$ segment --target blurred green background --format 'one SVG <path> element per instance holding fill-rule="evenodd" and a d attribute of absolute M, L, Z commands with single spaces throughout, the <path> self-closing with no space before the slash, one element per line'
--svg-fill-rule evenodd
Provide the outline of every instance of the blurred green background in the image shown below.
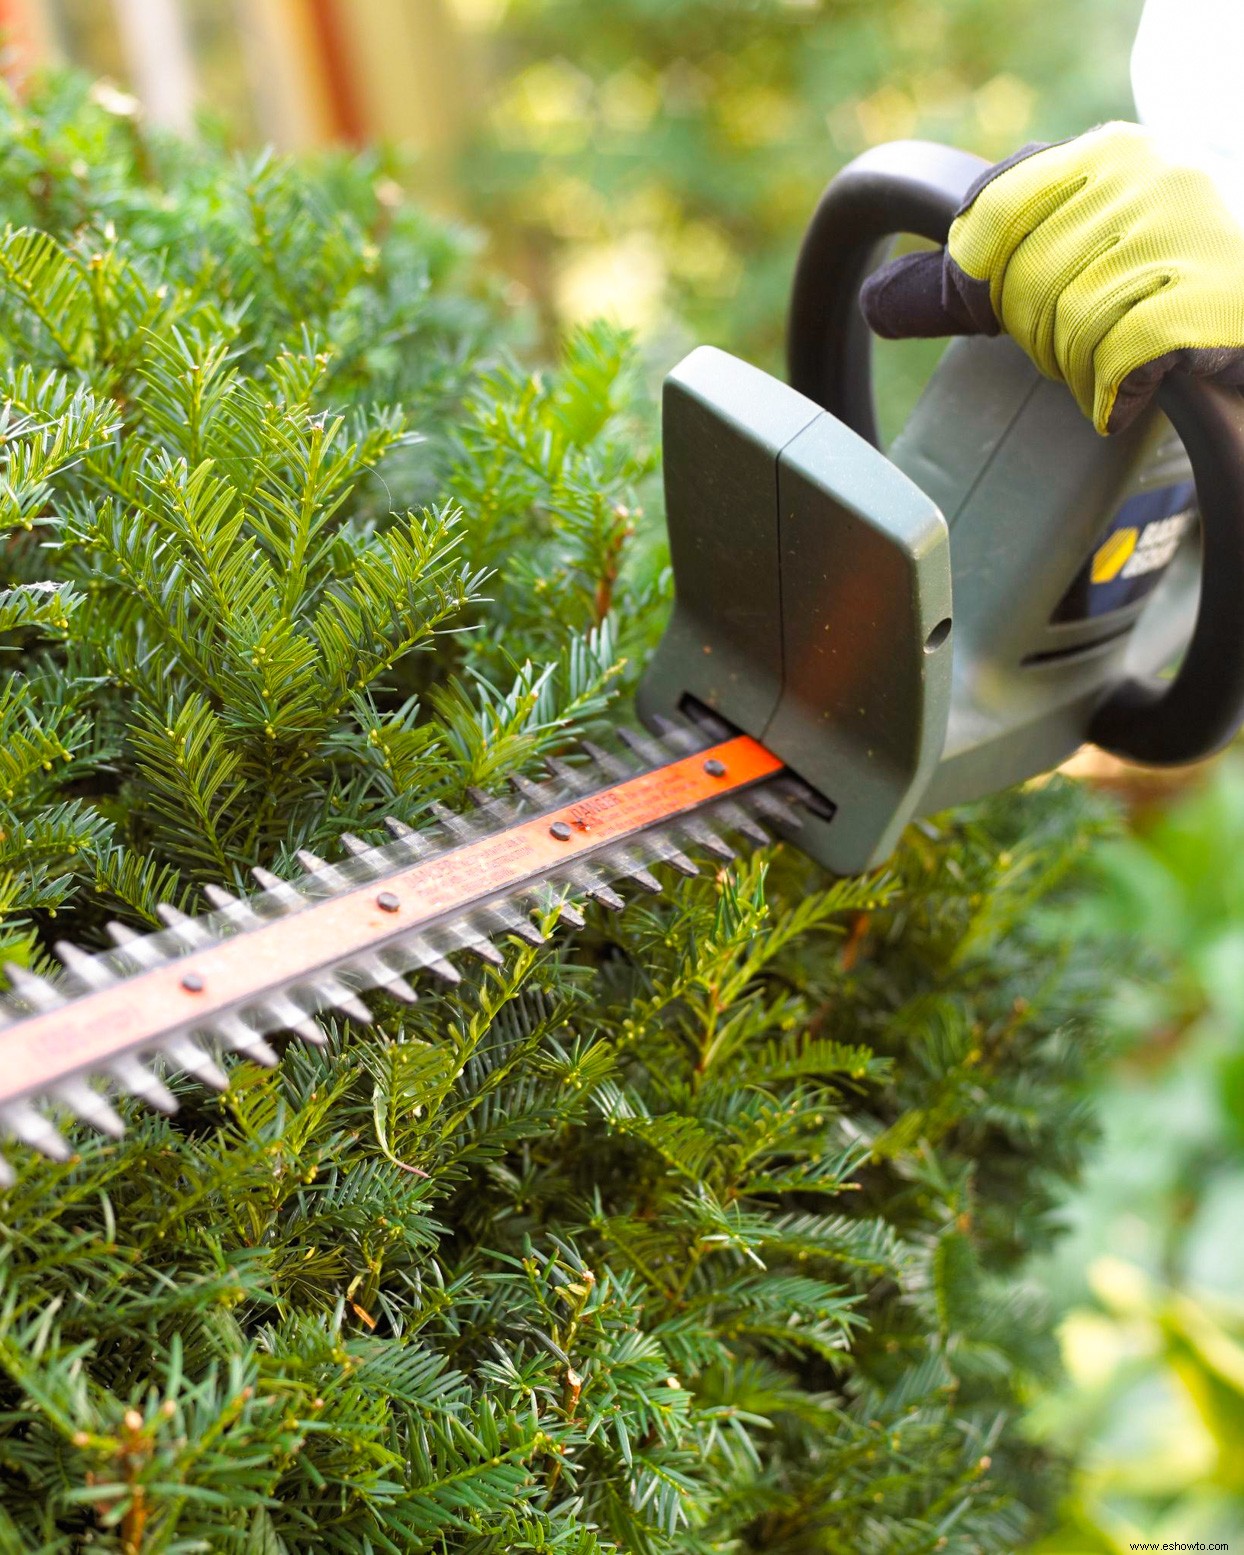
<path fill-rule="evenodd" d="M 377 178 L 403 184 L 471 226 L 517 320 L 543 345 L 576 320 L 608 313 L 634 328 L 654 374 L 705 339 L 779 369 L 787 287 L 802 228 L 827 177 L 866 146 L 911 135 L 950 141 L 996 159 L 1031 139 L 1056 139 L 1132 109 L 1126 67 L 1141 0 L 239 0 L 233 6 L 201 0 L 32 0 L 10 7 L 17 73 L 38 57 L 62 57 L 115 78 L 117 112 L 144 113 L 154 125 L 299 148 L 336 139 L 393 144 L 376 155 Z M 1033 1274 L 1063 1312 L 1064 1385 L 1031 1403 L 1031 1431 L 1073 1453 L 1078 1466 L 1063 1529 L 1041 1546 L 1045 1555 L 1127 1551 L 1137 1539 L 1244 1543 L 1244 870 L 1244 759 L 1233 754 L 1157 799 L 1123 781 L 1132 812 L 1098 860 L 1099 889 L 1065 934 L 1101 934 L 1119 943 L 1123 977 L 1107 1019 L 1117 1042 L 1118 1063 L 1102 1093 L 1085 1099 L 1102 1117 L 1102 1145 L 1083 1185 L 1060 1213 L 1068 1229 L 1058 1254 Z M 898 424 L 932 358 L 928 346 L 886 347 L 880 356 L 886 423 Z"/>

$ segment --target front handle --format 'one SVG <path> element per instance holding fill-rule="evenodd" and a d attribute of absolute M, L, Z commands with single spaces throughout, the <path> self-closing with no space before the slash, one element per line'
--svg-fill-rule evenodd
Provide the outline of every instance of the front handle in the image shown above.
<path fill-rule="evenodd" d="M 1089 720 L 1084 736 L 1115 755 L 1155 765 L 1183 764 L 1214 753 L 1233 737 L 1244 718 L 1244 401 L 1238 391 L 1185 375 L 1172 375 L 1159 390 L 1158 403 L 1175 428 L 1188 455 L 1196 485 L 1202 537 L 1202 577 L 1197 619 L 1181 665 L 1174 679 L 1130 678 L 1111 687 Z M 808 227 L 797 263 L 788 322 L 788 365 L 791 385 L 879 447 L 871 368 L 871 335 L 858 304 L 861 286 L 892 237 L 907 232 L 942 245 L 970 187 L 990 164 L 971 154 L 928 142 L 904 141 L 873 148 L 848 165 L 828 186 Z"/>
<path fill-rule="evenodd" d="M 871 361 L 872 337 L 858 304 L 861 286 L 896 234 L 912 234 L 942 245 L 969 187 L 991 165 L 971 153 L 925 141 L 899 141 L 872 148 L 850 163 L 830 182 L 808 226 L 796 265 L 788 322 L 788 373 L 791 386 L 826 409 L 875 446 L 880 447 L 873 393 Z"/>

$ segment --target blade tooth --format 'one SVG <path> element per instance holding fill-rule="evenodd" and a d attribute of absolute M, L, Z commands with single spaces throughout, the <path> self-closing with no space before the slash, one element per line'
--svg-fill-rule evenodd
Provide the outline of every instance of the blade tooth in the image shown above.
<path fill-rule="evenodd" d="M 176 934 L 183 945 L 192 948 L 209 947 L 217 943 L 217 937 L 203 921 L 192 917 L 169 904 L 161 903 L 156 906 L 156 913 L 169 930 Z"/>
<path fill-rule="evenodd" d="M 625 906 L 625 900 L 613 890 L 609 884 L 593 869 L 581 867 L 570 872 L 569 878 L 576 888 L 601 905 L 612 911 L 622 911 Z"/>
<path fill-rule="evenodd" d="M 306 898 L 289 882 L 258 865 L 251 868 L 252 875 L 263 890 L 264 900 L 283 910 L 306 906 Z"/>
<path fill-rule="evenodd" d="M 300 849 L 295 851 L 295 857 L 308 878 L 331 893 L 335 893 L 349 888 L 353 883 L 341 870 L 307 849 Z"/>
<path fill-rule="evenodd" d="M 331 1006 L 360 1024 L 367 1025 L 372 1023 L 374 1018 L 371 1012 L 354 991 L 329 972 L 309 979 L 302 985 L 310 991 L 320 1006 Z"/>
<path fill-rule="evenodd" d="M 659 741 L 637 731 L 622 726 L 615 731 L 621 743 L 646 766 L 661 765 L 669 759 L 669 752 Z"/>
<path fill-rule="evenodd" d="M 683 876 L 692 877 L 700 873 L 698 868 L 662 829 L 643 834 L 638 840 L 636 846 L 650 861 L 654 860 L 667 863 Z"/>
<path fill-rule="evenodd" d="M 471 786 L 467 790 L 468 796 L 478 811 L 506 824 L 518 818 L 518 808 L 513 804 L 500 797 L 491 795 L 479 788 Z"/>
<path fill-rule="evenodd" d="M 67 941 L 57 941 L 53 947 L 56 954 L 68 970 L 88 989 L 107 987 L 118 980 L 118 975 L 98 958 Z"/>
<path fill-rule="evenodd" d="M 383 846 L 369 843 L 349 832 L 342 834 L 339 840 L 345 851 L 374 877 L 388 872 L 391 862 Z"/>
<path fill-rule="evenodd" d="M 435 940 L 439 943 L 439 953 L 430 943 L 429 948 L 434 955 L 447 956 L 461 951 L 473 954 L 479 959 L 491 965 L 504 965 L 504 958 L 492 943 L 488 931 L 479 927 L 472 917 L 466 917 L 439 927 L 434 931 Z M 456 971 L 448 961 L 441 963 Z"/>
<path fill-rule="evenodd" d="M 713 816 L 754 843 L 761 846 L 770 844 L 773 840 L 769 833 L 737 803 L 727 800 L 713 805 L 711 812 Z"/>
<path fill-rule="evenodd" d="M 660 737 L 666 737 L 675 731 L 680 727 L 676 722 L 665 715 L 655 714 L 649 720 L 652 728 Z"/>
<path fill-rule="evenodd" d="M 227 1014 L 212 1017 L 209 1024 L 212 1033 L 242 1056 L 268 1068 L 275 1068 L 279 1061 L 278 1054 L 263 1037 L 237 1015 Z"/>
<path fill-rule="evenodd" d="M 67 1161 L 72 1153 L 70 1147 L 52 1123 L 30 1103 L 23 1100 L 14 1100 L 0 1107 L 0 1126 L 15 1138 L 53 1160 L 60 1162 Z"/>
<path fill-rule="evenodd" d="M 234 924 L 240 926 L 252 926 L 262 922 L 262 918 L 254 909 L 249 901 L 215 885 L 205 885 L 202 890 L 215 911 L 221 914 Z"/>
<path fill-rule="evenodd" d="M 106 926 L 107 932 L 117 946 L 131 962 L 143 969 L 149 969 L 165 965 L 175 957 L 161 949 L 152 936 L 142 934 L 121 923 L 110 921 Z"/>
<path fill-rule="evenodd" d="M 624 877 L 633 881 L 644 891 L 652 895 L 661 895 L 663 889 L 659 881 L 630 850 L 613 850 L 606 856 L 611 862 L 616 860 L 616 867 Z"/>
<path fill-rule="evenodd" d="M 660 895 L 663 889 L 660 883 L 645 866 L 644 861 L 627 847 L 615 846 L 594 857 L 592 865 L 603 865 L 611 878 L 622 877 L 633 881 L 649 894 Z M 616 910 L 625 905 L 623 899 L 610 891 L 613 901 L 607 901 L 602 894 L 602 887 L 594 883 L 588 885 L 584 884 L 580 869 L 576 868 L 569 872 L 569 878 L 576 886 Z"/>
<path fill-rule="evenodd" d="M 663 861 L 667 863 L 681 875 L 687 878 L 697 877 L 700 873 L 699 867 L 688 856 L 675 846 L 670 843 L 668 852 L 664 852 L 660 855 Z"/>
<path fill-rule="evenodd" d="M 67 1002 L 64 995 L 48 980 L 14 963 L 5 963 L 3 969 L 18 997 L 37 1012 L 55 1009 Z"/>
<path fill-rule="evenodd" d="M 386 817 L 384 823 L 400 846 L 412 859 L 420 861 L 434 856 L 442 851 L 433 841 L 392 817 Z"/>
<path fill-rule="evenodd" d="M 550 757 L 546 759 L 546 765 L 552 774 L 561 780 L 572 793 L 581 794 L 594 791 L 598 785 L 580 768 L 574 767 L 563 759 Z"/>
<path fill-rule="evenodd" d="M 121 1138 L 124 1132 L 124 1123 L 106 1098 L 92 1088 L 84 1077 L 72 1077 L 61 1081 L 51 1088 L 50 1094 L 67 1107 L 80 1119 L 108 1137 Z"/>
<path fill-rule="evenodd" d="M 502 900 L 485 905 L 478 913 L 486 922 L 490 920 L 497 924 L 501 931 L 513 933 L 535 947 L 546 943 L 546 937 L 527 915 L 508 901 Z"/>
<path fill-rule="evenodd" d="M 430 811 L 443 828 L 455 838 L 461 840 L 472 840 L 479 836 L 479 829 L 466 818 L 456 813 L 440 802 L 432 801 L 429 806 Z"/>
<path fill-rule="evenodd" d="M 586 918 L 576 904 L 563 896 L 556 904 L 559 917 L 559 923 L 563 922 L 576 930 L 580 930 L 586 927 Z"/>
<path fill-rule="evenodd" d="M 170 1115 L 177 1111 L 177 1101 L 172 1092 L 133 1055 L 123 1054 L 112 1060 L 109 1066 L 110 1072 L 124 1089 L 158 1111 Z"/>
<path fill-rule="evenodd" d="M 188 1036 L 176 1035 L 164 1040 L 161 1045 L 163 1052 L 174 1065 L 195 1077 L 210 1087 L 222 1091 L 228 1088 L 228 1076 L 202 1048 Z"/>
<path fill-rule="evenodd" d="M 427 968 L 443 978 L 447 969 L 451 975 L 449 981 L 462 981 L 456 968 L 444 958 L 454 954 L 467 953 L 492 966 L 504 966 L 504 957 L 491 940 L 491 935 L 506 927 L 490 908 L 474 908 L 469 916 L 436 927 L 431 940 L 419 934 L 407 935 L 401 943 L 401 953 L 410 959 L 408 964 Z M 521 922 L 527 922 L 518 913 L 513 914 Z"/>
<path fill-rule="evenodd" d="M 802 826 L 803 820 L 795 803 L 768 788 L 761 788 L 748 796 L 748 802 L 757 812 L 771 820 L 774 824 L 796 830 Z"/>
<path fill-rule="evenodd" d="M 547 938 L 539 928 L 527 918 L 520 915 L 521 923 L 514 926 L 512 931 L 529 944 L 535 947 L 542 946 L 547 942 Z"/>
<path fill-rule="evenodd" d="M 579 742 L 581 747 L 605 774 L 613 778 L 622 779 L 635 775 L 636 765 L 584 738 Z M 659 753 L 646 741 L 640 742 L 646 749 L 638 749 L 632 742 L 633 738 L 637 741 L 639 737 L 632 737 L 630 731 L 623 729 L 618 731 L 620 737 L 646 764 L 650 764 L 649 753 L 653 752 L 659 758 Z"/>
<path fill-rule="evenodd" d="M 461 983 L 461 975 L 453 965 L 443 957 L 442 951 L 435 946 L 422 934 L 416 932 L 402 936 L 397 945 L 407 965 L 426 970 L 451 985 Z"/>
<path fill-rule="evenodd" d="M 721 838 L 700 818 L 692 816 L 685 816 L 680 818 L 679 824 L 694 843 L 722 861 L 729 862 L 737 857 L 735 850 Z"/>
<path fill-rule="evenodd" d="M 407 850 L 418 857 L 425 857 L 438 851 L 435 846 L 429 839 L 395 817 L 389 816 L 384 818 L 384 824 L 394 838 L 403 844 Z"/>
<path fill-rule="evenodd" d="M 650 721 L 652 728 L 662 742 L 668 747 L 674 747 L 685 753 L 692 753 L 706 748 L 708 744 L 726 740 L 739 731 L 733 730 L 725 723 L 706 711 L 699 715 L 700 722 L 695 726 L 655 714 Z"/>
<path fill-rule="evenodd" d="M 347 967 L 365 980 L 372 986 L 407 1004 L 416 1003 L 418 997 L 416 992 L 399 972 L 388 966 L 379 954 L 374 952 L 352 957 Z"/>
<path fill-rule="evenodd" d="M 511 774 L 508 780 L 518 794 L 539 808 L 545 808 L 555 801 L 557 797 L 552 784 L 541 784 L 519 774 Z"/>
<path fill-rule="evenodd" d="M 327 1040 L 322 1032 L 305 1010 L 300 1007 L 285 993 L 278 992 L 267 996 L 257 1008 L 268 1030 L 289 1030 L 313 1046 L 324 1047 Z"/>

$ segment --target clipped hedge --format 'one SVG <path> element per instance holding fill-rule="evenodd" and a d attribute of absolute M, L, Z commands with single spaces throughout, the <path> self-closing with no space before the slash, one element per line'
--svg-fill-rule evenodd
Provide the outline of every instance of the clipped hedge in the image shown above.
<path fill-rule="evenodd" d="M 1076 1090 L 1097 1041 L 1088 1015 L 1105 974 L 1095 947 L 1063 942 L 1057 914 L 1096 821 L 1075 789 L 1056 782 L 914 831 L 887 875 L 838 883 L 776 847 L 533 946 L 508 943 L 504 969 L 481 968 L 360 1030 L 325 1020 L 326 1051 L 292 1046 L 276 1072 L 233 1059 L 223 1098 L 183 1079 L 174 1120 L 132 1108 L 119 1144 L 76 1129 L 67 1165 L 21 1156 L 18 1184 L 0 1199 L 0 1550 L 58 1551 L 818 1552 L 1012 1551 L 1042 1516 L 1058 1475 L 1013 1426 L 1030 1379 L 1049 1362 L 1048 1324 L 1020 1269 L 1090 1128 Z M 241 887 L 252 864 L 285 871 L 299 846 L 335 857 L 343 830 L 379 839 L 385 814 L 424 826 L 430 800 L 456 804 L 627 716 L 627 695 L 669 603 L 649 435 L 626 341 L 602 328 L 573 337 L 556 366 L 535 371 L 505 359 L 506 323 L 455 234 L 403 200 L 376 161 L 292 165 L 161 143 L 71 77 L 0 108 L 0 394 L 3 404 L 0 900 L 6 957 L 41 968 L 56 937 L 100 945 L 107 917 L 154 927 L 159 899 L 194 908 L 207 881 Z"/>

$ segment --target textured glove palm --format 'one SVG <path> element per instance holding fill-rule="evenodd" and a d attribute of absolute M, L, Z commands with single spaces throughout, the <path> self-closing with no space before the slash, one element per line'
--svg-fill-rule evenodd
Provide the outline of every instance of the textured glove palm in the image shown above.
<path fill-rule="evenodd" d="M 889 338 L 1009 332 L 1047 376 L 1065 381 L 1100 433 L 1120 431 L 1146 407 L 1166 373 L 1177 370 L 1244 384 L 1244 234 L 1205 173 L 1166 163 L 1139 126 L 1114 122 L 1059 146 L 1028 148 L 990 170 L 974 185 L 952 224 L 946 249 L 905 256 L 880 268 L 865 285 L 860 302 L 874 331 Z"/>

